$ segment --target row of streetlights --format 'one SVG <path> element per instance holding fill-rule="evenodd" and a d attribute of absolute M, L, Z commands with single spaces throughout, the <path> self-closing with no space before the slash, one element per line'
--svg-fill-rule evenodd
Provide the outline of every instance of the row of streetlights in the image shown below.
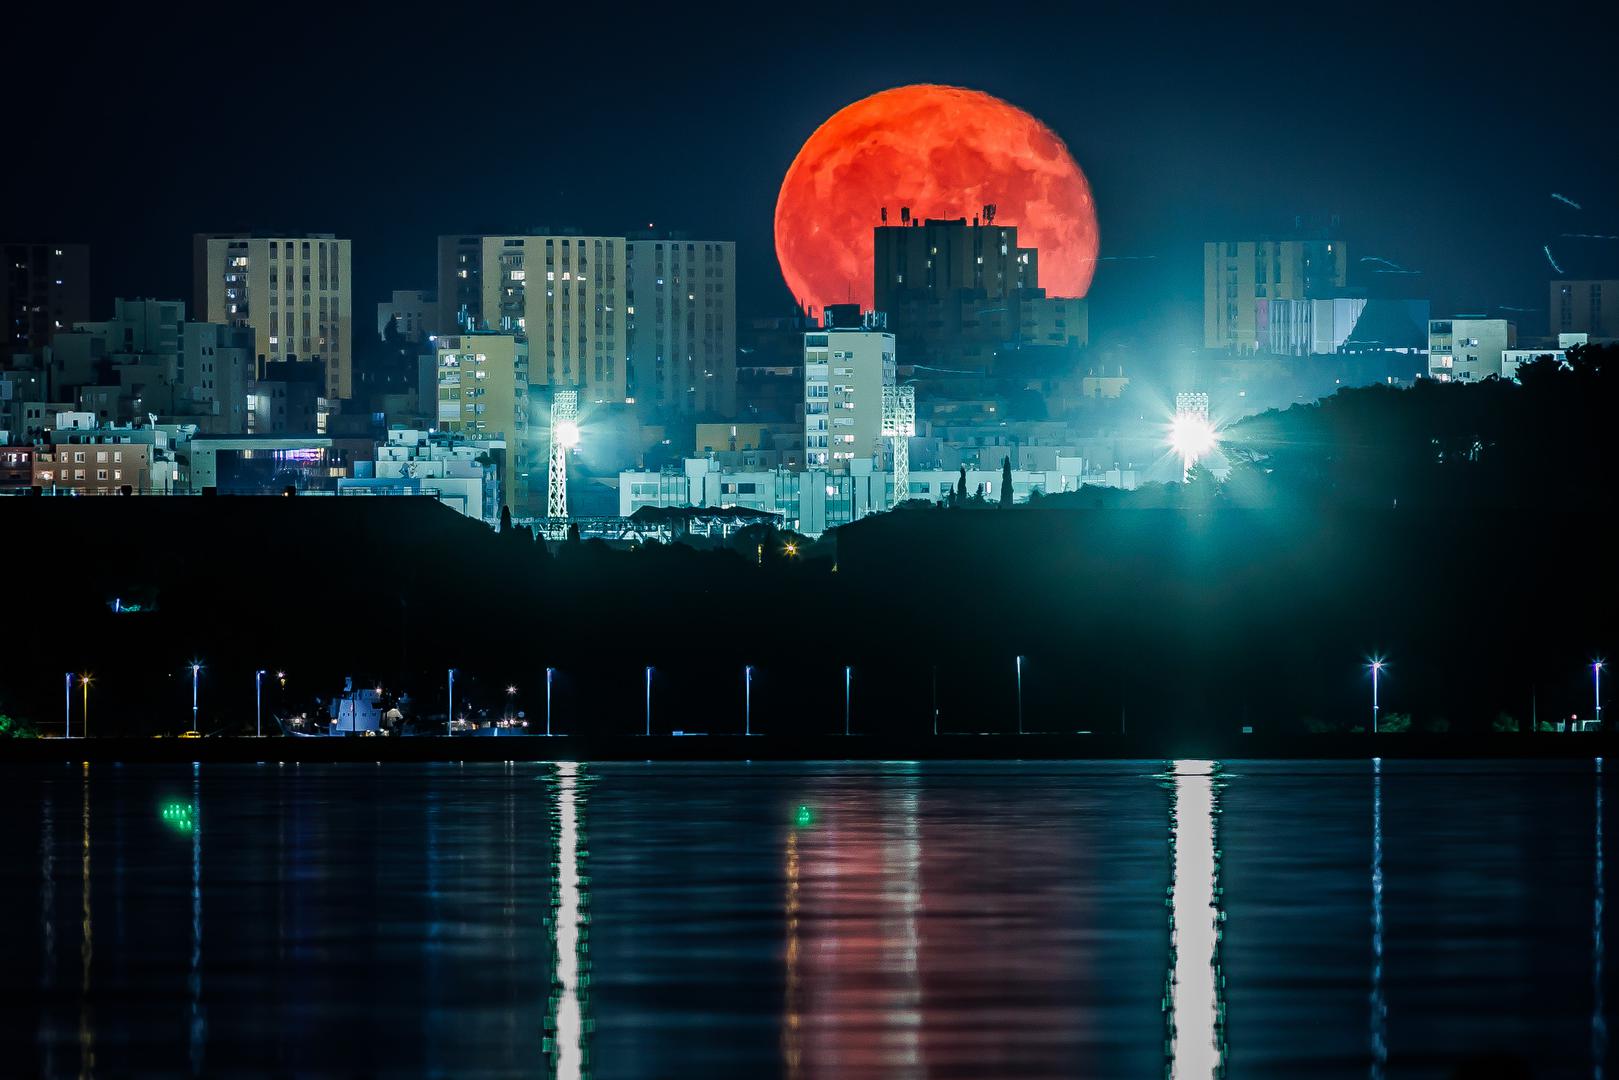
<path fill-rule="evenodd" d="M 88 691 L 95 678 L 88 672 L 77 674 L 68 671 L 65 675 L 65 716 L 64 737 L 71 738 L 71 692 L 76 678 L 82 690 L 82 737 L 88 736 Z M 193 685 L 192 721 L 191 730 L 195 734 L 198 730 L 200 698 L 200 675 L 203 665 L 195 660 L 188 665 Z M 265 669 L 255 670 L 256 724 L 256 734 L 262 737 L 262 677 L 268 673 Z M 276 677 L 285 688 L 285 671 L 276 671 Z"/>
<path fill-rule="evenodd" d="M 71 692 L 76 678 L 82 691 L 83 737 L 88 735 L 88 692 L 94 677 L 88 672 L 77 674 L 69 672 L 65 674 L 65 737 L 71 738 Z M 1380 656 L 1369 659 L 1366 665 L 1372 677 L 1372 733 L 1378 733 L 1380 717 L 1379 691 L 1380 677 L 1388 666 L 1387 660 Z M 1018 655 L 1015 660 L 1018 735 L 1024 734 L 1023 685 L 1024 655 Z M 201 662 L 193 661 L 189 666 L 193 680 L 192 733 L 198 731 Z M 1594 706 L 1596 726 L 1601 730 L 1601 709 L 1600 677 L 1606 661 L 1598 659 L 1591 663 L 1594 680 Z M 645 734 L 650 737 L 652 722 L 652 678 L 655 668 L 649 664 L 645 669 Z M 851 734 L 852 680 L 852 665 L 845 665 L 844 735 Z M 751 695 L 754 667 L 746 664 L 743 669 L 745 688 L 745 735 L 751 736 Z M 548 666 L 545 670 L 546 706 L 546 736 L 552 735 L 552 695 L 556 668 Z M 262 678 L 268 673 L 265 668 L 254 671 L 255 685 L 256 735 L 262 737 Z M 449 668 L 448 673 L 448 700 L 446 735 L 453 735 L 455 677 L 459 669 Z M 508 712 L 518 687 L 507 686 Z M 284 689 L 285 671 L 277 671 L 275 675 Z M 935 735 L 937 731 L 937 713 L 935 708 Z"/>
<path fill-rule="evenodd" d="M 1379 703 L 1378 699 L 1379 677 L 1388 666 L 1386 659 L 1379 656 L 1371 659 L 1366 663 L 1372 677 L 1372 732 L 1377 734 L 1379 721 Z M 1600 681 L 1601 672 L 1605 666 L 1605 660 L 1599 659 L 1590 662 L 1594 680 L 1594 709 L 1596 729 L 1601 731 L 1601 716 L 1602 706 L 1601 702 Z"/>

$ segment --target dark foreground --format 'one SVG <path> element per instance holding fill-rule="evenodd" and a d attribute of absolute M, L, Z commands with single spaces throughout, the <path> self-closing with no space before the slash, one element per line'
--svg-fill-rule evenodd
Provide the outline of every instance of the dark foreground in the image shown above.
<path fill-rule="evenodd" d="M 9 818 L 0 865 L 0 1024 L 9 1075 L 739 1077 L 1316 1077 L 1600 1076 L 1611 1064 L 1605 856 L 1610 777 L 1596 762 L 1153 761 L 887 764 L 469 763 L 410 765 L 0 764 Z"/>
<path fill-rule="evenodd" d="M 1441 759 L 1590 760 L 1619 752 L 1619 742 L 1610 735 L 1541 733 L 1470 736 L 1422 734 L 1273 736 L 1249 735 L 1192 737 L 1030 733 L 1025 735 L 987 734 L 945 734 L 933 737 L 728 735 L 457 737 L 236 738 L 62 739 L 20 740 L 0 744 L 0 762 L 217 762 L 306 761 L 310 762 L 581 761 L 914 761 L 1120 760 L 1154 758 L 1232 758 L 1294 760 Z"/>

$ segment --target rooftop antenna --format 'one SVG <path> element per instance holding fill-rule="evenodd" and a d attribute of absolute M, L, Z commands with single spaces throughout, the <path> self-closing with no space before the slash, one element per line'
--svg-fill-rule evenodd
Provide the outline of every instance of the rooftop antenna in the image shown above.
<path fill-rule="evenodd" d="M 992 225 L 994 219 L 996 215 L 997 207 L 995 204 L 985 204 L 983 207 L 983 218 L 986 226 Z"/>
<path fill-rule="evenodd" d="M 907 225 L 909 224 L 911 219 L 910 210 L 908 206 L 902 206 L 900 209 L 900 219 L 902 224 Z"/>
<path fill-rule="evenodd" d="M 880 217 L 882 224 L 886 225 L 888 220 L 888 212 L 886 206 L 881 208 Z"/>

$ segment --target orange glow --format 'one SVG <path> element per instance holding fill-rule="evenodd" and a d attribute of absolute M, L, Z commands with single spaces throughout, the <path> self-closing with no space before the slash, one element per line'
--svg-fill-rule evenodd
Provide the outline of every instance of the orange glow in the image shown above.
<path fill-rule="evenodd" d="M 1039 250 L 1039 282 L 1050 296 L 1081 297 L 1090 287 L 1099 246 L 1099 232 L 1090 185 L 1060 138 L 1032 115 L 980 91 L 937 85 L 913 85 L 880 92 L 843 108 L 820 126 L 802 147 L 783 180 L 775 212 L 774 231 L 778 259 L 789 288 L 800 302 L 818 310 L 830 303 L 859 302 L 869 308 L 873 298 L 873 230 L 887 206 L 890 225 L 898 225 L 900 207 L 909 207 L 914 218 L 974 218 L 987 203 L 997 205 L 997 223 L 1018 226 L 1018 244 Z"/>

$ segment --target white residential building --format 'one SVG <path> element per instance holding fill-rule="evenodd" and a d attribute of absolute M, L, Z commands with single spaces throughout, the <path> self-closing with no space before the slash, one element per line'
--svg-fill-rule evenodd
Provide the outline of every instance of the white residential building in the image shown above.
<path fill-rule="evenodd" d="M 870 313 L 860 328 L 826 328 L 806 332 L 804 338 L 805 465 L 810 468 L 822 468 L 834 472 L 849 472 L 854 461 L 870 461 L 880 454 L 883 388 L 895 386 L 895 337 L 883 329 L 882 315 Z"/>
<path fill-rule="evenodd" d="M 375 463 L 355 462 L 355 477 L 339 481 L 338 490 L 343 494 L 395 493 L 402 491 L 433 494 L 439 501 L 466 516 L 492 523 L 499 521 L 502 489 L 501 469 L 508 467 L 507 454 L 509 445 L 505 439 L 466 439 L 439 432 L 419 429 L 393 428 L 387 433 L 386 442 L 377 445 Z"/>
<path fill-rule="evenodd" d="M 1519 367 L 1542 357 L 1550 356 L 1562 367 L 1568 367 L 1567 350 L 1576 346 L 1587 344 L 1589 335 L 1582 333 L 1563 333 L 1558 335 L 1558 347 L 1554 349 L 1545 348 L 1537 349 L 1508 349 L 1502 353 L 1500 378 L 1517 381 Z"/>
<path fill-rule="evenodd" d="M 1439 381 L 1479 382 L 1491 376 L 1501 376 L 1503 353 L 1516 345 L 1516 325 L 1504 319 L 1446 319 L 1429 321 L 1428 344 L 1429 349 L 1428 372 L 1430 378 Z"/>
<path fill-rule="evenodd" d="M 782 513 L 785 527 L 811 536 L 891 507 L 893 474 L 873 468 L 869 459 L 854 462 L 850 471 L 838 472 L 816 467 L 802 472 L 786 469 L 760 470 L 728 470 L 711 458 L 686 458 L 682 472 L 625 471 L 619 475 L 620 516 L 628 517 L 641 507 L 738 507 Z M 1139 480 L 1134 469 L 1087 470 L 1082 459 L 1058 456 L 1051 471 L 1012 470 L 1014 502 L 1025 502 L 1033 490 L 1051 494 L 1076 490 L 1085 485 L 1133 489 Z M 909 498 L 940 502 L 957 486 L 961 473 L 950 470 L 913 470 L 909 475 Z M 999 498 L 1002 470 L 994 468 L 967 470 L 967 491 L 993 501 Z"/>

